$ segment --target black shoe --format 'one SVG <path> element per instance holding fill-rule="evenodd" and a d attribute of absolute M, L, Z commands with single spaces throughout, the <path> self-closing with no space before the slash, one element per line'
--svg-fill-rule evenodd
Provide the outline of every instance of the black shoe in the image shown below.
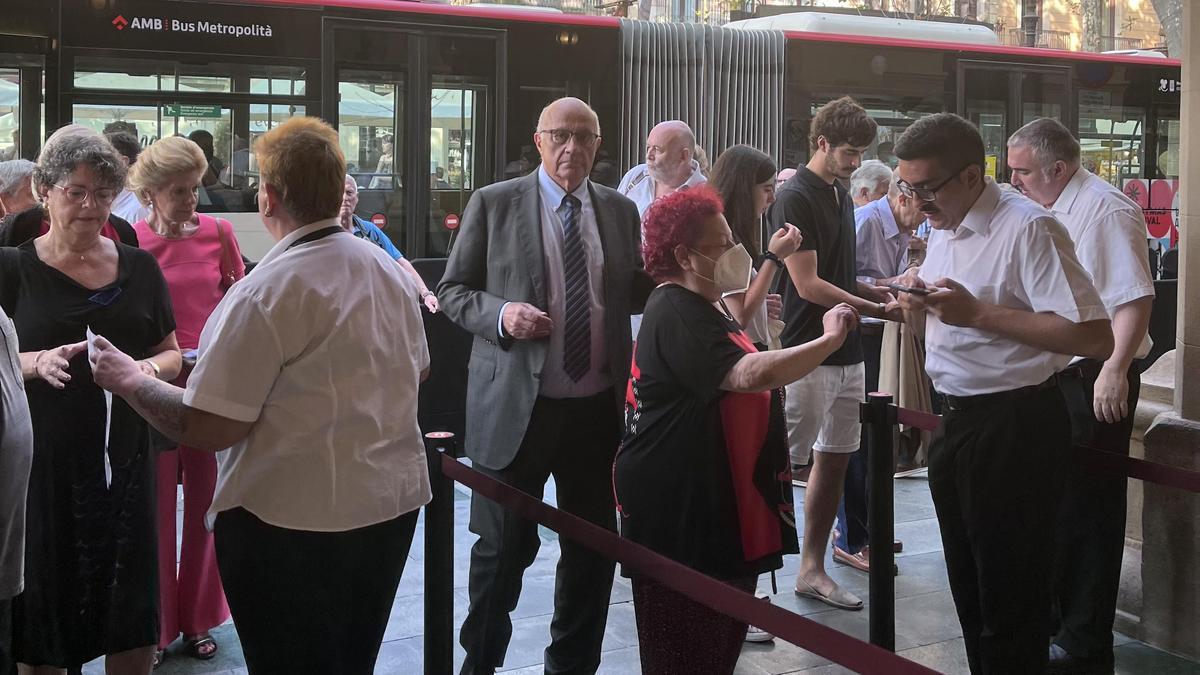
<path fill-rule="evenodd" d="M 1060 646 L 1052 642 L 1049 647 L 1049 657 L 1046 673 L 1053 675 L 1112 675 L 1114 671 L 1114 661 L 1111 651 L 1106 655 L 1090 657 L 1077 657 L 1073 656 Z"/>

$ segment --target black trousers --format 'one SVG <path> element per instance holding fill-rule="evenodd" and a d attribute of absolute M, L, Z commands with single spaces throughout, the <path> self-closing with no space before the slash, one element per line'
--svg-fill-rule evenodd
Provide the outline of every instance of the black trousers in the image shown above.
<path fill-rule="evenodd" d="M 1125 538 L 1127 491 L 1127 478 L 1117 474 L 1070 466 L 1066 474 L 1066 482 L 1058 514 L 1058 535 L 1054 561 L 1055 606 L 1058 630 L 1054 641 L 1073 656 L 1084 658 L 1111 656 L 1113 645 L 1112 629 L 1115 616 Z M 1129 391 L 1127 399 L 1129 415 L 1115 424 L 1096 421 L 1093 407 L 1094 386 L 1102 366 L 1100 361 L 1084 360 L 1064 373 L 1059 381 L 1071 416 L 1073 445 L 1094 448 L 1127 456 L 1140 387 L 1140 375 L 1131 368 L 1126 374 Z"/>
<path fill-rule="evenodd" d="M 619 440 L 620 421 L 611 390 L 583 399 L 537 399 L 526 435 L 513 463 L 498 472 L 476 467 L 480 471 L 539 498 L 549 477 L 554 476 L 558 508 L 614 531 L 616 527 L 612 480 L 612 465 Z M 518 604 L 524 571 L 533 563 L 540 546 L 537 525 L 513 514 L 485 497 L 472 495 L 470 530 L 480 537 L 472 548 L 469 581 L 469 610 L 460 632 L 460 641 L 466 652 L 462 673 L 490 673 L 502 665 L 512 631 L 510 613 Z M 564 537 L 559 539 L 561 554 L 557 569 L 550 645 L 545 652 L 545 673 L 592 673 L 598 669 L 615 564 Z"/>
<path fill-rule="evenodd" d="M 239 508 L 221 512 L 215 520 L 214 537 L 219 570 L 249 672 L 253 675 L 280 675 L 311 674 L 368 675 L 372 673 L 413 536 L 419 509 L 379 524 L 342 532 L 318 532 L 291 530 L 268 525 L 248 511 Z"/>
<path fill-rule="evenodd" d="M 971 673 L 995 674 L 1041 673 L 1047 664 L 1051 560 L 1047 552 L 1053 549 L 1055 516 L 1064 476 L 1071 429 L 1063 397 L 1057 386 L 1048 386 L 945 412 L 942 436 L 934 441 L 930 454 L 929 482 L 941 532 L 950 585 L 963 632 Z"/>

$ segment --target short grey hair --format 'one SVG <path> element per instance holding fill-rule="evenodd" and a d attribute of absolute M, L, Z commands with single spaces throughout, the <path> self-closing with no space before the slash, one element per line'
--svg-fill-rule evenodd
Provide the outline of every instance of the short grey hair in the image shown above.
<path fill-rule="evenodd" d="M 5 195 L 15 193 L 22 183 L 29 184 L 31 176 L 36 166 L 33 162 L 25 159 L 18 159 L 0 162 L 0 195 Z"/>
<path fill-rule="evenodd" d="M 79 125 L 67 125 L 54 132 L 42 147 L 33 174 L 34 185 L 45 190 L 57 184 L 83 164 L 96 173 L 99 183 L 107 187 L 118 189 L 124 188 L 127 171 L 126 164 L 119 152 L 101 134 Z"/>
<path fill-rule="evenodd" d="M 1039 118 L 1018 129 L 1008 140 L 1008 145 L 1030 148 L 1042 169 L 1048 169 L 1057 161 L 1062 161 L 1070 166 L 1080 163 L 1081 154 L 1080 144 L 1067 128 L 1058 121 L 1050 118 Z"/>
<path fill-rule="evenodd" d="M 882 187 L 888 187 L 893 180 L 893 172 L 889 166 L 878 160 L 866 160 L 852 174 L 850 179 L 852 195 L 857 195 L 862 189 L 866 189 L 868 193 L 877 191 Z"/>

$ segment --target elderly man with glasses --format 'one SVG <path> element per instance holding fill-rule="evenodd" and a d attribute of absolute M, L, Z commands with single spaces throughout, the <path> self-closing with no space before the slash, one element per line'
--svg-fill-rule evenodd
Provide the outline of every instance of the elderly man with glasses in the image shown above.
<path fill-rule="evenodd" d="M 1113 349 L 1113 337 L 1105 307 L 1075 253 L 1067 230 L 1047 211 L 1014 191 L 1003 191 L 984 171 L 984 145 L 978 129 L 960 116 L 944 113 L 922 118 L 909 127 L 896 144 L 900 191 L 919 202 L 933 229 L 924 265 L 900 278 L 911 291 L 899 293 L 910 326 L 925 335 L 928 372 L 945 410 L 942 430 L 930 451 L 929 484 L 939 522 L 951 590 L 961 622 L 971 673 L 1039 673 L 1046 670 L 1051 568 L 1057 501 L 1062 492 L 1071 433 L 1069 414 L 1057 381 L 1074 354 L 1104 360 Z"/>
<path fill-rule="evenodd" d="M 445 315 L 475 336 L 468 371 L 466 452 L 478 470 L 536 496 L 542 496 L 547 479 L 553 474 L 560 508 L 609 529 L 616 530 L 611 471 L 622 428 L 621 412 L 631 359 L 629 315 L 643 304 L 653 284 L 643 271 L 639 247 L 639 219 L 636 206 L 621 194 L 588 179 L 601 138 L 597 114 L 582 100 L 563 97 L 544 108 L 533 136 L 542 161 L 536 172 L 479 189 L 468 204 L 438 292 Z M 470 605 L 459 638 L 466 652 L 462 673 L 492 673 L 502 665 L 513 627 L 508 614 L 517 606 L 524 570 L 533 562 L 540 544 L 536 525 L 477 494 L 472 498 L 470 529 L 480 537 L 472 549 L 469 582 Z M 546 673 L 589 673 L 598 669 L 615 564 L 567 539 L 562 539 L 550 643 L 545 655 Z"/>

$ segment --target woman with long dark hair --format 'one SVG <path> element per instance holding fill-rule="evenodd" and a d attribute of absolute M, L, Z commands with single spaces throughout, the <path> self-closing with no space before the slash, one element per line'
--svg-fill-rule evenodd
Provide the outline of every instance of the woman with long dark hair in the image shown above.
<path fill-rule="evenodd" d="M 724 151 L 714 166 L 710 180 L 724 202 L 724 216 L 730 227 L 735 242 L 743 247 L 746 255 L 740 255 L 739 275 L 745 267 L 748 285 L 744 291 L 725 295 L 724 300 L 730 311 L 749 337 L 758 345 L 770 344 L 768 318 L 778 318 L 780 309 L 779 296 L 768 293 L 778 269 L 784 269 L 783 260 L 798 249 L 802 238 L 798 229 L 789 224 L 773 233 L 763 253 L 761 229 L 762 217 L 775 199 L 776 164 L 768 155 L 748 145 L 736 145 Z M 757 260 L 758 270 L 752 269 Z"/>

